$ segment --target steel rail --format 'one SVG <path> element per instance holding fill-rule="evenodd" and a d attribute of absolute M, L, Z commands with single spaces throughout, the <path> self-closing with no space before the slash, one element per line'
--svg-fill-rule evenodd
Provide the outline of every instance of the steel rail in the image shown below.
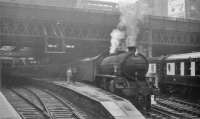
<path fill-rule="evenodd" d="M 59 96 L 54 95 L 54 96 L 43 90 L 36 88 L 32 87 L 28 89 L 32 90 L 32 91 L 37 95 L 41 98 L 43 98 L 42 102 L 45 103 L 46 103 L 46 104 L 53 114 L 54 113 L 55 118 L 61 118 L 59 117 L 65 118 L 63 117 L 68 118 L 74 118 L 81 119 L 83 118 L 78 118 L 80 117 L 76 115 L 76 117 L 73 111 L 69 106 L 69 105 L 64 104 L 66 103 L 62 103 L 64 102 L 57 97 Z M 52 105 L 53 103 L 53 107 Z M 56 108 L 55 106 L 56 104 Z M 57 108 L 58 107 L 60 108 Z M 61 113 L 62 112 L 64 113 Z"/>
<path fill-rule="evenodd" d="M 200 114 L 199 107 L 198 107 L 194 104 L 186 102 L 181 100 L 171 99 L 161 99 L 157 101 L 158 104 L 171 108 L 175 110 L 178 110 L 184 112 L 188 112 L 186 113 L 190 114 L 197 116 L 200 116 Z"/>
<path fill-rule="evenodd" d="M 52 114 L 44 103 L 41 99 L 36 93 L 31 90 L 27 88 L 22 88 L 26 90 L 35 96 L 43 107 L 43 108 L 48 114 L 50 119 L 55 119 L 54 115 Z"/>
<path fill-rule="evenodd" d="M 180 119 L 176 117 L 171 115 L 168 113 L 160 110 L 156 108 L 155 109 L 153 106 L 151 110 L 156 113 L 158 113 L 158 114 L 163 116 L 166 117 L 170 118 L 171 119 Z"/>
<path fill-rule="evenodd" d="M 170 108 L 157 105 L 152 105 L 152 108 L 155 109 L 156 109 L 162 112 L 168 113 L 170 115 L 174 116 L 178 118 L 185 119 L 191 119 L 196 118 L 196 116 L 192 116 L 187 114 L 188 113 L 183 112 L 179 112 L 176 110 L 170 109 Z"/>
<path fill-rule="evenodd" d="M 31 101 L 21 94 L 19 93 L 14 89 L 9 89 L 16 94 L 18 96 L 24 100 L 38 110 L 45 116 L 48 118 L 50 117 L 48 113 L 45 112 L 47 111 L 45 111 L 33 103 L 31 102 L 33 101 Z"/>
<path fill-rule="evenodd" d="M 78 112 L 77 110 L 73 109 L 73 106 L 68 103 L 58 96 L 51 92 L 47 90 L 43 90 L 58 100 L 64 105 L 69 108 L 70 108 L 71 112 L 72 110 L 73 116 L 77 119 L 84 119 L 86 118 L 79 113 Z"/>

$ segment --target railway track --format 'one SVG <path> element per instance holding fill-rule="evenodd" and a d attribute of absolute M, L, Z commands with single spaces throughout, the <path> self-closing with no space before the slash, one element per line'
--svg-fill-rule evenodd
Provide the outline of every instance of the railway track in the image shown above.
<path fill-rule="evenodd" d="M 49 117 L 47 113 L 43 112 L 43 110 L 37 106 L 36 105 L 25 98 L 22 97 L 12 90 L 10 90 L 6 89 L 5 91 L 4 89 L 4 94 L 19 114 L 20 115 L 22 119 L 36 119 L 34 118 L 41 119 L 49 119 Z"/>
<path fill-rule="evenodd" d="M 22 118 L 23 119 L 69 119 L 87 119 L 87 115 L 83 112 L 75 108 L 74 108 L 73 104 L 66 100 L 64 100 L 53 93 L 49 91 L 45 90 L 43 90 L 31 87 L 21 88 L 22 87 L 18 88 L 7 89 L 5 94 L 13 106 L 19 113 Z"/>
<path fill-rule="evenodd" d="M 152 107 L 152 109 L 150 113 L 150 117 L 154 119 L 162 119 L 164 118 L 169 119 L 199 119 L 200 117 L 200 106 L 196 104 L 191 103 L 181 100 L 173 98 L 166 99 L 162 98 L 160 98 L 157 100 L 157 104 L 153 104 Z"/>

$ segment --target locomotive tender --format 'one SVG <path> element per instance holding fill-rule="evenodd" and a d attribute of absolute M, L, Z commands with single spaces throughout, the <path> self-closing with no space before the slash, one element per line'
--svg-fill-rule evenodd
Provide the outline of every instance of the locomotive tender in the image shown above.
<path fill-rule="evenodd" d="M 152 92 L 152 91 L 146 80 L 145 75 L 148 69 L 148 62 L 146 58 L 142 55 L 138 53 L 139 54 L 135 54 L 135 51 L 133 47 L 132 49 L 133 51 L 118 53 L 111 55 L 107 56 L 103 55 L 100 55 L 96 57 L 84 59 L 81 60 L 76 62 L 73 62 L 70 67 L 74 67 L 77 69 L 76 78 L 80 81 L 86 82 L 97 86 L 104 89 L 121 96 L 126 98 L 133 102 L 136 106 L 137 107 L 143 110 L 144 109 L 145 110 L 150 108 L 150 96 Z"/>
<path fill-rule="evenodd" d="M 157 79 L 159 80 L 154 82 L 158 82 L 158 86 L 160 89 L 161 93 L 179 96 L 190 99 L 198 100 L 200 99 L 200 95 L 198 92 L 200 89 L 200 52 L 192 52 L 194 53 L 175 54 L 163 57 L 154 58 L 150 58 L 149 61 L 149 69 L 148 74 L 152 74 L 151 76 L 155 78 L 153 79 Z"/>

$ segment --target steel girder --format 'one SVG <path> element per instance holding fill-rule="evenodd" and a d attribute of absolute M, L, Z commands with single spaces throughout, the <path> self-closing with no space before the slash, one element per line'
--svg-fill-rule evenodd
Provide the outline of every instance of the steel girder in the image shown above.
<path fill-rule="evenodd" d="M 13 38 L 17 37 L 22 38 L 26 37 L 27 41 L 39 39 L 43 39 L 45 40 L 49 38 L 59 39 L 66 40 L 101 40 L 105 41 L 109 39 L 109 33 L 111 32 L 112 28 L 108 29 L 104 29 L 104 27 L 87 24 L 82 24 L 78 23 L 76 24 L 68 22 L 68 23 L 60 21 L 43 20 L 31 19 L 24 19 L 8 17 L 0 17 L 0 36 L 5 36 L 9 37 L 13 36 Z M 14 40 L 12 39 L 6 39 L 7 40 Z M 1 39 L 1 40 L 5 40 L 5 39 Z"/>

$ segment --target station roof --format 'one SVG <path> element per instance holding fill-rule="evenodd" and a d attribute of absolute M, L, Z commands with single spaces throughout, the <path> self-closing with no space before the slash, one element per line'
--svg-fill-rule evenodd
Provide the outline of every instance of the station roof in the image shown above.
<path fill-rule="evenodd" d="M 11 59 L 15 57 L 29 57 L 33 55 L 33 50 L 29 47 L 16 48 L 15 46 L 1 46 L 0 51 L 0 59 Z"/>
<path fill-rule="evenodd" d="M 21 5 L 21 6 L 25 5 L 33 6 L 38 7 L 36 6 L 45 7 L 50 7 L 63 8 L 67 8 L 84 9 L 88 9 L 88 10 L 92 9 L 96 11 L 96 10 L 103 11 L 108 11 L 112 12 L 117 11 L 117 7 L 115 7 L 119 4 L 115 1 L 117 0 L 58 0 L 60 1 L 56 0 L 0 0 L 0 2 L 5 3 L 9 3 Z"/>

